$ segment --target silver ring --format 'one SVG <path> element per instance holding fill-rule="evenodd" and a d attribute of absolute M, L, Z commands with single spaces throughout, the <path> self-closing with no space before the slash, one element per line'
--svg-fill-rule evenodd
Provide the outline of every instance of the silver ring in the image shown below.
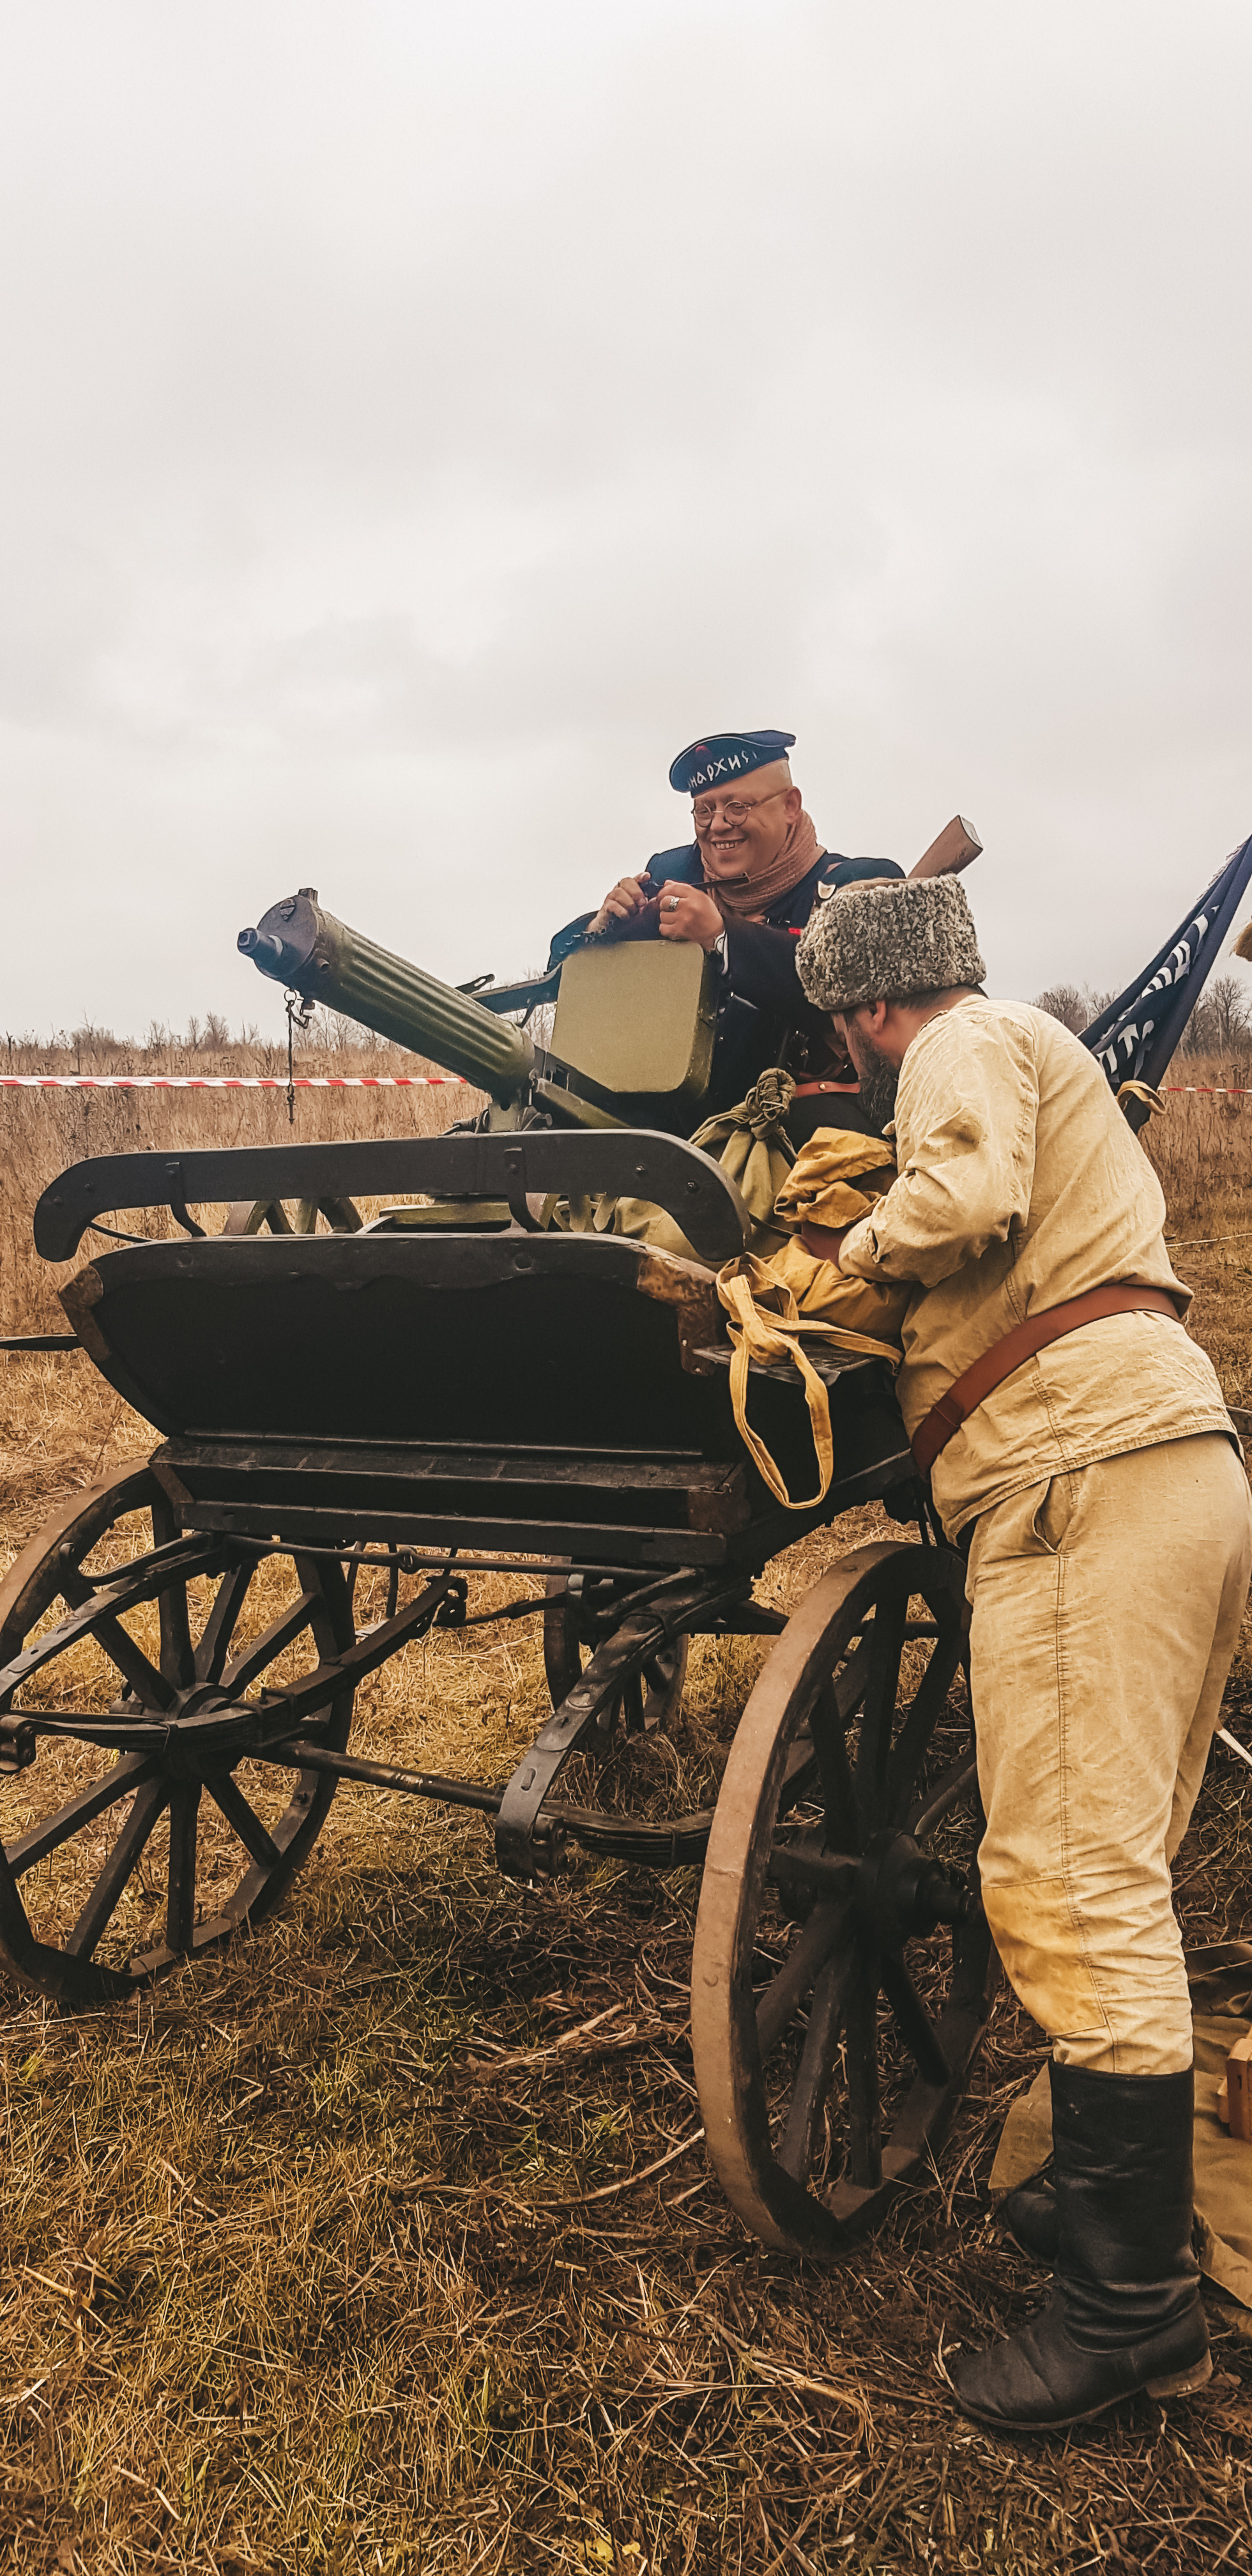
<path fill-rule="evenodd" d="M 679 897 L 671 897 L 667 899 L 666 908 L 671 912 L 679 908 Z"/>

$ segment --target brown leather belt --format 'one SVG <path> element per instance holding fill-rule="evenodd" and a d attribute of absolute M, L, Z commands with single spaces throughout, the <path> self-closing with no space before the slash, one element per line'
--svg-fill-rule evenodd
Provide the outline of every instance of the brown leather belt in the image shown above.
<path fill-rule="evenodd" d="M 856 1095 L 859 1093 L 859 1081 L 848 1083 L 828 1080 L 797 1084 L 793 1097 L 799 1099 L 823 1093 L 836 1093 Z"/>
<path fill-rule="evenodd" d="M 1180 1322 L 1174 1299 L 1163 1289 L 1127 1284 L 1109 1284 L 1031 1316 L 983 1353 L 935 1404 L 914 1433 L 910 1447 L 919 1472 L 926 1473 L 942 1450 L 980 1403 L 1030 1357 L 1049 1344 L 1091 1322 L 1116 1313 L 1143 1310 L 1163 1313 Z"/>

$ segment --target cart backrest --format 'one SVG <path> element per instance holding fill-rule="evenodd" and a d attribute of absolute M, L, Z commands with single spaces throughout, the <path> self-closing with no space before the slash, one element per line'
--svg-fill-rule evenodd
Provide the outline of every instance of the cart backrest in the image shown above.
<path fill-rule="evenodd" d="M 719 1265 L 748 1247 L 751 1220 L 740 1194 L 716 1160 L 679 1139 L 647 1130 L 611 1128 L 569 1132 L 536 1127 L 519 1130 L 183 1153 L 104 1156 L 70 1166 L 42 1195 L 35 1210 L 34 1239 L 40 1256 L 55 1263 L 72 1258 L 86 1230 L 108 1212 L 167 1205 L 188 1234 L 202 1231 L 188 1217 L 189 1206 L 297 1199 L 308 1202 L 410 1193 L 507 1202 L 526 1227 L 528 1196 L 623 1195 L 654 1203 L 673 1216 L 700 1259 Z"/>

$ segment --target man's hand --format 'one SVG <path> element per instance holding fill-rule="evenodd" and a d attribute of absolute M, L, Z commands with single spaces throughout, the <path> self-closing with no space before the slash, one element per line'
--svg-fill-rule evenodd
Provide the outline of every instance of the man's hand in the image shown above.
<path fill-rule="evenodd" d="M 655 897 L 656 887 L 647 875 L 622 877 L 610 891 L 600 909 L 588 924 L 586 936 L 600 935 L 614 921 L 624 920 L 641 911 L 648 900 Z"/>
<path fill-rule="evenodd" d="M 708 894 L 691 885 L 676 885 L 672 881 L 662 887 L 659 918 L 662 938 L 702 945 L 706 952 L 713 948 L 725 926 L 719 907 Z"/>

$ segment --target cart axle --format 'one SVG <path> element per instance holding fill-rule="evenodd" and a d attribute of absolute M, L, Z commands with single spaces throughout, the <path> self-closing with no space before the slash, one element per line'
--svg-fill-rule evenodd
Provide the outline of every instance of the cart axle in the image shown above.
<path fill-rule="evenodd" d="M 806 1914 L 815 1897 L 847 1903 L 888 1953 L 898 1952 L 905 1940 L 929 1934 L 940 1922 L 956 1927 L 968 1922 L 976 1900 L 971 1889 L 958 1884 L 941 1863 L 924 1853 L 909 1833 L 888 1831 L 874 1838 L 863 1855 L 847 1854 L 822 1848 L 819 1831 L 777 1847 L 770 1858 L 768 1874 L 785 1895 L 799 1899 Z"/>

